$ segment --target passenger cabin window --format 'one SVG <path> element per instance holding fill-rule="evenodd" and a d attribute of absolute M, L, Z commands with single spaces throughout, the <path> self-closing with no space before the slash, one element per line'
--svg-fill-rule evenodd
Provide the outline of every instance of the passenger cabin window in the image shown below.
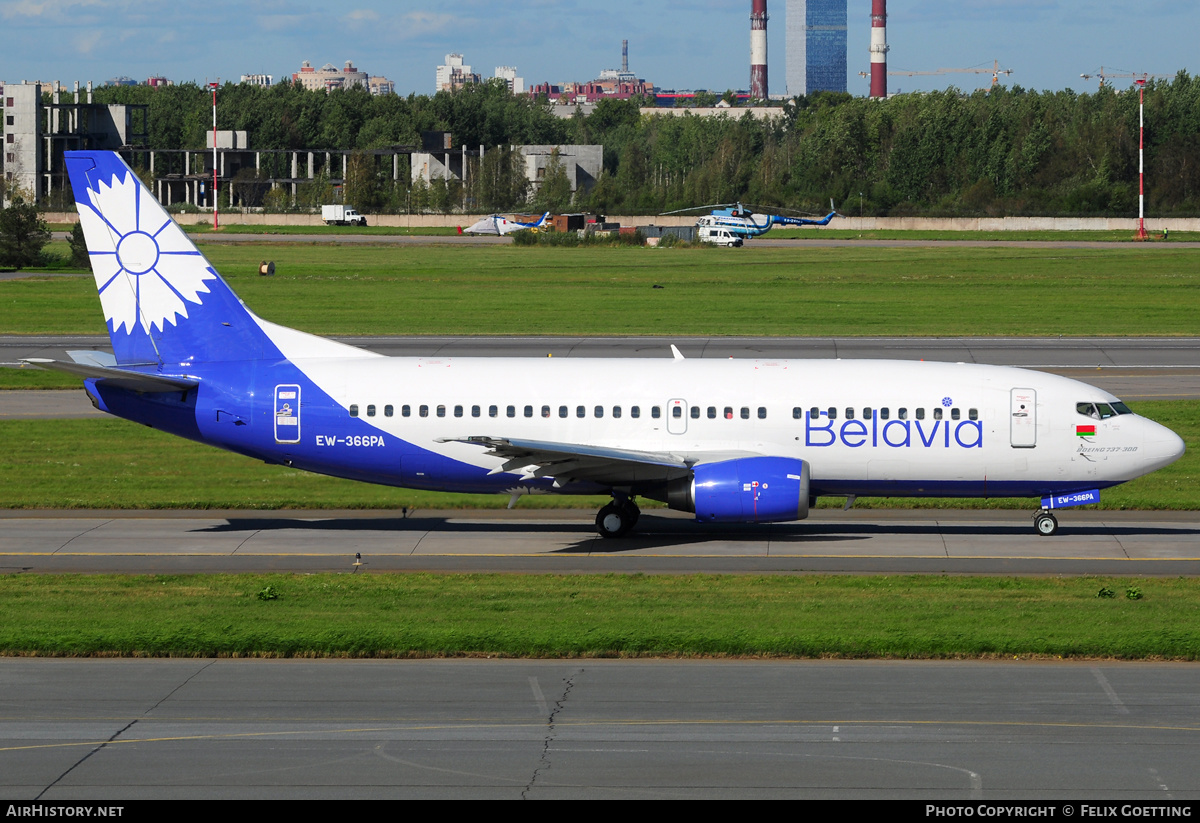
<path fill-rule="evenodd" d="M 700 407 L 696 406 L 692 406 L 690 409 L 690 417 L 693 419 L 699 419 L 701 415 L 701 411 Z"/>
<path fill-rule="evenodd" d="M 463 417 L 464 411 L 464 407 L 461 405 L 455 405 L 454 410 L 454 415 L 457 419 Z"/>
<path fill-rule="evenodd" d="M 384 410 L 384 417 L 392 417 L 394 413 L 394 406 L 390 405 L 385 405 Z"/>
<path fill-rule="evenodd" d="M 862 414 L 862 418 L 865 420 L 869 420 L 873 419 L 872 408 L 870 407 L 864 407 Z"/>
<path fill-rule="evenodd" d="M 359 408 L 357 404 L 351 404 L 349 407 L 349 413 L 351 417 L 359 417 Z"/>
<path fill-rule="evenodd" d="M 724 407 L 724 415 L 725 419 L 729 420 L 733 419 L 733 407 Z"/>
<path fill-rule="evenodd" d="M 488 415 L 493 418 L 498 417 L 498 407 L 495 405 L 490 405 L 488 411 Z"/>
<path fill-rule="evenodd" d="M 750 417 L 750 411 L 748 407 L 741 407 L 740 411 L 740 415 L 741 419 L 746 419 L 747 421 Z"/>
<path fill-rule="evenodd" d="M 640 418 L 640 407 L 635 405 L 631 407 L 630 412 L 630 416 L 633 418 Z"/>
<path fill-rule="evenodd" d="M 917 420 L 921 420 L 925 419 L 925 409 L 922 407 L 915 409 L 915 417 Z"/>
<path fill-rule="evenodd" d="M 604 418 L 604 407 L 598 405 L 594 407 L 594 416 L 597 418 Z"/>
<path fill-rule="evenodd" d="M 970 420 L 978 420 L 979 418 L 978 410 L 974 408 L 970 408 L 968 412 L 968 416 Z"/>
<path fill-rule="evenodd" d="M 419 416 L 423 418 L 428 417 L 429 411 L 429 407 L 426 405 L 421 405 L 419 408 Z"/>
<path fill-rule="evenodd" d="M 506 416 L 509 418 L 516 418 L 516 408 L 512 405 L 507 405 L 506 408 Z"/>
<path fill-rule="evenodd" d="M 561 418 L 565 418 L 569 416 L 569 411 L 568 407 L 564 405 L 560 405 L 558 411 L 558 416 Z"/>
<path fill-rule="evenodd" d="M 879 419 L 884 420 L 888 420 L 890 415 L 890 411 L 888 407 L 881 407 L 879 410 Z"/>
<path fill-rule="evenodd" d="M 437 407 L 437 417 L 442 418 L 446 417 L 446 406 L 439 404 Z"/>
<path fill-rule="evenodd" d="M 837 409 L 834 407 L 829 407 L 826 413 L 828 418 L 831 420 L 837 419 Z"/>
<path fill-rule="evenodd" d="M 758 419 L 767 419 L 767 411 L 766 407 L 758 407 L 757 412 Z"/>
<path fill-rule="evenodd" d="M 612 416 L 615 418 L 620 418 L 622 415 L 622 410 L 621 406 L 614 406 L 612 410 Z"/>
<path fill-rule="evenodd" d="M 943 420 L 943 408 L 935 408 L 933 411 L 933 420 Z"/>
<path fill-rule="evenodd" d="M 534 410 L 532 405 L 524 405 L 524 417 L 529 418 L 533 417 Z"/>
<path fill-rule="evenodd" d="M 677 405 L 673 406 L 671 410 L 673 418 L 678 419 L 682 419 L 682 407 Z"/>
<path fill-rule="evenodd" d="M 654 419 L 659 419 L 661 416 L 661 412 L 660 407 L 654 405 L 651 409 L 651 417 Z"/>
<path fill-rule="evenodd" d="M 717 413 L 716 407 L 708 407 L 706 412 L 708 419 L 716 419 Z"/>
<path fill-rule="evenodd" d="M 543 418 L 547 418 L 551 417 L 551 407 L 548 405 L 543 405 L 541 408 L 541 414 Z"/>
<path fill-rule="evenodd" d="M 576 407 L 576 414 L 577 418 L 582 418 L 586 417 L 586 408 L 581 405 Z"/>
<path fill-rule="evenodd" d="M 793 419 L 803 419 L 803 411 L 801 407 L 793 407 L 792 413 L 793 415 Z"/>
<path fill-rule="evenodd" d="M 473 405 L 471 411 L 471 416 L 474 418 L 479 418 L 481 415 L 481 407 L 478 405 Z"/>
<path fill-rule="evenodd" d="M 959 420 L 961 415 L 960 409 L 956 408 L 951 408 L 951 420 Z"/>
<path fill-rule="evenodd" d="M 406 418 L 411 416 L 411 406 L 407 405 L 402 405 L 401 410 L 401 415 Z"/>
<path fill-rule="evenodd" d="M 845 409 L 845 419 L 850 420 L 855 419 L 855 411 L 852 406 Z"/>
<path fill-rule="evenodd" d="M 374 417 L 376 413 L 376 406 L 373 404 L 368 404 L 367 409 L 367 413 L 366 411 L 368 417 Z"/>

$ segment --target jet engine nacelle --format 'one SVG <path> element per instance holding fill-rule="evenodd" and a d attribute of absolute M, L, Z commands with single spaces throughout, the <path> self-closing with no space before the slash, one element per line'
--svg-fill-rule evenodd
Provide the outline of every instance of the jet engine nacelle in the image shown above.
<path fill-rule="evenodd" d="M 774 457 L 752 457 L 695 465 L 690 480 L 677 481 L 669 489 L 667 504 L 674 509 L 694 512 L 699 522 L 774 522 L 799 520 L 808 517 L 810 498 L 809 464 L 799 459 Z"/>

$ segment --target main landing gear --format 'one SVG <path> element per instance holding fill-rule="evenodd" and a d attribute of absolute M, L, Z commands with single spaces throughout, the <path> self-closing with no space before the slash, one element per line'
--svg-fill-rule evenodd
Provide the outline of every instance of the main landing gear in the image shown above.
<path fill-rule="evenodd" d="M 1054 515 L 1047 509 L 1042 509 L 1034 515 L 1034 527 L 1038 534 L 1042 536 L 1052 536 L 1057 533 L 1059 526 L 1058 522 Z"/>
<path fill-rule="evenodd" d="M 635 525 L 641 512 L 632 498 L 620 498 L 614 497 L 613 501 L 601 508 L 596 517 L 596 526 L 600 535 L 605 538 L 616 538 L 625 536 Z"/>

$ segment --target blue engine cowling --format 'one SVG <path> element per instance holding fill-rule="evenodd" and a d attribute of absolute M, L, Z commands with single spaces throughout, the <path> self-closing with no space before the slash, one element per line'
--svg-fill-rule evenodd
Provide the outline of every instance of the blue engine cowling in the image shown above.
<path fill-rule="evenodd" d="M 671 508 L 693 511 L 700 522 L 774 522 L 799 520 L 807 517 L 809 509 L 809 465 L 800 459 L 773 457 L 752 457 L 695 465 L 690 483 L 676 485 L 668 502 Z"/>

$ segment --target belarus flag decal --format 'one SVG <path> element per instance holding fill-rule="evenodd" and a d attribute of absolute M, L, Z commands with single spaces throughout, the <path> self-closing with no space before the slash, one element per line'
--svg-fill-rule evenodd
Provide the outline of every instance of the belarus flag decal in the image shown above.
<path fill-rule="evenodd" d="M 1076 435 L 1080 437 L 1089 437 L 1095 435 L 1095 425 L 1076 425 Z"/>

